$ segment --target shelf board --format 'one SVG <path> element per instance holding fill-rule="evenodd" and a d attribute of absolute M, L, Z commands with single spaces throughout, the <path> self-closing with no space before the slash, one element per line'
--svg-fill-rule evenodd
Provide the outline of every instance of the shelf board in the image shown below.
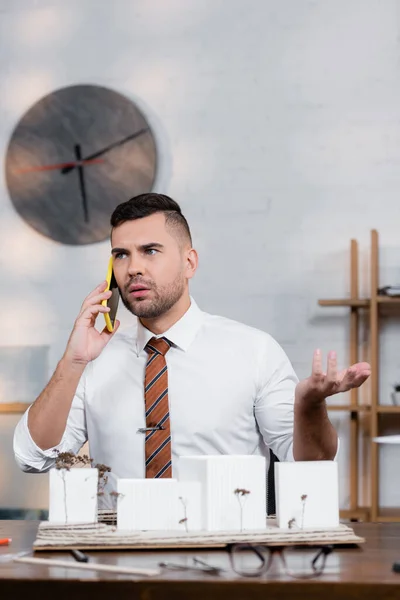
<path fill-rule="evenodd" d="M 377 518 L 377 522 L 400 522 L 400 507 L 396 507 L 384 508 L 383 507 L 379 509 L 379 513 Z"/>
<path fill-rule="evenodd" d="M 327 404 L 327 410 L 335 411 L 354 412 L 371 412 L 371 405 L 349 405 Z M 400 406 L 384 405 L 380 405 L 376 407 L 377 413 L 384 414 L 400 414 Z"/>
<path fill-rule="evenodd" d="M 371 407 L 368 405 L 345 405 L 327 404 L 327 410 L 338 411 L 359 412 L 369 412 Z"/>
<path fill-rule="evenodd" d="M 24 413 L 27 409 L 29 407 L 29 403 L 0 403 L 0 413 Z"/>
<path fill-rule="evenodd" d="M 359 298 L 355 299 L 347 298 L 340 299 L 321 299 L 317 301 L 320 306 L 337 307 L 365 307 L 365 308 L 369 307 L 371 302 L 370 298 Z M 377 295 L 376 300 L 378 304 L 391 305 L 400 305 L 400 296 L 395 297 L 383 295 Z"/>
<path fill-rule="evenodd" d="M 347 298 L 343 299 L 321 299 L 317 301 L 320 306 L 326 306 L 335 307 L 333 306 L 342 307 L 369 307 L 371 301 L 367 298 L 362 298 L 356 299 Z"/>
<path fill-rule="evenodd" d="M 377 412 L 380 413 L 399 414 L 400 412 L 400 406 L 386 405 L 381 405 L 377 406 Z"/>
<path fill-rule="evenodd" d="M 340 519 L 360 519 L 365 521 L 369 521 L 370 512 L 370 508 L 366 507 L 359 507 L 353 510 L 351 509 L 340 509 Z"/>
<path fill-rule="evenodd" d="M 387 304 L 400 305 L 400 297 L 394 297 L 383 295 L 378 295 L 377 298 L 377 302 L 380 304 Z"/>

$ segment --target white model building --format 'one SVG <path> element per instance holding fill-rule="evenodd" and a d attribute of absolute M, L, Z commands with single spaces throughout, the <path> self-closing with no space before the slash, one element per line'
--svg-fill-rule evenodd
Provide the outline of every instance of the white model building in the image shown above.
<path fill-rule="evenodd" d="M 339 523 L 339 501 L 338 478 L 338 466 L 336 461 L 304 461 L 275 463 L 275 477 L 276 511 L 278 526 L 282 528 L 322 528 L 337 527 Z"/>
<path fill-rule="evenodd" d="M 201 486 L 201 513 L 202 529 L 209 531 L 227 531 L 256 530 L 266 528 L 266 462 L 264 457 L 260 456 L 195 456 L 193 457 L 181 457 L 179 461 L 179 481 L 199 482 Z"/>
<path fill-rule="evenodd" d="M 69 524 L 90 523 L 97 522 L 98 516 L 98 470 L 95 468 L 73 468 L 69 470 L 52 468 L 49 473 L 49 521 L 55 524 Z"/>
<path fill-rule="evenodd" d="M 266 466 L 264 457 L 256 456 L 196 456 L 194 457 L 181 457 L 179 461 L 179 481 L 175 479 L 119 479 L 117 483 L 118 499 L 117 529 L 128 530 L 175 530 L 184 528 L 189 531 L 238 531 L 262 529 L 266 527 Z"/>
<path fill-rule="evenodd" d="M 208 531 L 258 531 L 266 528 L 266 462 L 263 456 L 219 456 L 194 456 L 180 457 L 178 465 L 179 479 L 124 479 L 107 472 L 106 483 L 102 480 L 98 490 L 98 470 L 89 468 L 57 469 L 50 470 L 50 500 L 49 521 L 56 524 L 96 523 L 99 496 L 103 506 L 117 511 L 117 529 L 127 531 L 179 531 L 183 532 Z M 278 526 L 283 528 L 336 527 L 339 523 L 338 480 L 337 463 L 332 461 L 299 462 L 275 463 L 276 506 Z"/>

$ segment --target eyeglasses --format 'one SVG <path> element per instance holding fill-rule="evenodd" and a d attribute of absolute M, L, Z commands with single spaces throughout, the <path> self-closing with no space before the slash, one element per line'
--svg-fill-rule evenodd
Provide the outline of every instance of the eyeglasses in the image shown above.
<path fill-rule="evenodd" d="M 161 562 L 157 565 L 161 567 L 172 570 L 181 571 L 200 571 L 207 574 L 214 575 L 220 575 L 224 570 L 224 569 L 212 565 L 196 557 L 192 557 L 192 564 L 182 564 L 167 562 Z"/>
<path fill-rule="evenodd" d="M 299 569 L 298 562 L 298 557 L 285 555 L 285 548 L 280 546 L 256 546 L 246 543 L 228 545 L 227 550 L 229 554 L 232 570 L 237 574 L 244 577 L 258 577 L 264 574 L 270 569 L 274 555 L 278 556 L 283 567 L 285 574 L 291 578 L 300 579 L 311 579 L 319 576 L 324 572 L 327 556 L 333 551 L 334 547 L 332 545 L 322 546 L 310 561 L 306 554 L 302 558 L 306 560 L 305 567 Z"/>

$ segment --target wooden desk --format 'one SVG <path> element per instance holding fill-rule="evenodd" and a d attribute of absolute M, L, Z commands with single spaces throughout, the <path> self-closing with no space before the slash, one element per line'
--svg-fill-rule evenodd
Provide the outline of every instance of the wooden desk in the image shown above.
<path fill-rule="evenodd" d="M 200 556 L 211 564 L 225 567 L 227 571 L 219 577 L 189 572 L 166 572 L 156 578 L 139 580 L 123 575 L 113 575 L 59 568 L 7 563 L 0 564 L 0 594 L 2 598 L 28 600 L 32 597 L 44 600 L 100 600 L 104 598 L 110 600 L 136 599 L 147 600 L 178 600 L 189 599 L 200 600 L 223 599 L 235 600 L 242 599 L 261 600 L 280 599 L 302 600 L 347 598 L 365 600 L 400 599 L 400 576 L 392 572 L 392 563 L 400 558 L 400 524 L 367 524 L 354 524 L 354 530 L 368 541 L 359 548 L 336 549 L 327 559 L 325 573 L 317 579 L 303 581 L 287 579 L 280 569 L 277 560 L 271 571 L 261 578 L 242 579 L 230 570 L 227 554 L 221 551 L 132 551 L 92 552 L 88 553 L 93 561 L 130 566 L 155 566 L 161 561 L 185 562 L 194 555 Z M 0 548 L 0 555 L 29 549 L 35 538 L 37 523 L 30 521 L 0 521 L 0 537 L 12 537 L 14 542 L 8 547 Z M 299 562 L 304 560 L 305 552 L 311 557 L 314 551 L 297 549 L 291 551 Z M 68 553 L 41 553 L 40 556 L 74 560 Z"/>

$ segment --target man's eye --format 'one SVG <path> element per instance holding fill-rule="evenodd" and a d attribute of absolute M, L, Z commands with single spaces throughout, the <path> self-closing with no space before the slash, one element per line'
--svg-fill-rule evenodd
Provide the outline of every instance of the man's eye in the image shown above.
<path fill-rule="evenodd" d="M 158 252 L 157 251 L 157 250 L 153 248 L 148 248 L 150 249 L 146 249 L 145 252 L 146 254 L 153 255 Z"/>
<path fill-rule="evenodd" d="M 126 256 L 126 253 L 124 252 L 119 252 L 115 254 L 115 259 L 121 259 Z"/>

